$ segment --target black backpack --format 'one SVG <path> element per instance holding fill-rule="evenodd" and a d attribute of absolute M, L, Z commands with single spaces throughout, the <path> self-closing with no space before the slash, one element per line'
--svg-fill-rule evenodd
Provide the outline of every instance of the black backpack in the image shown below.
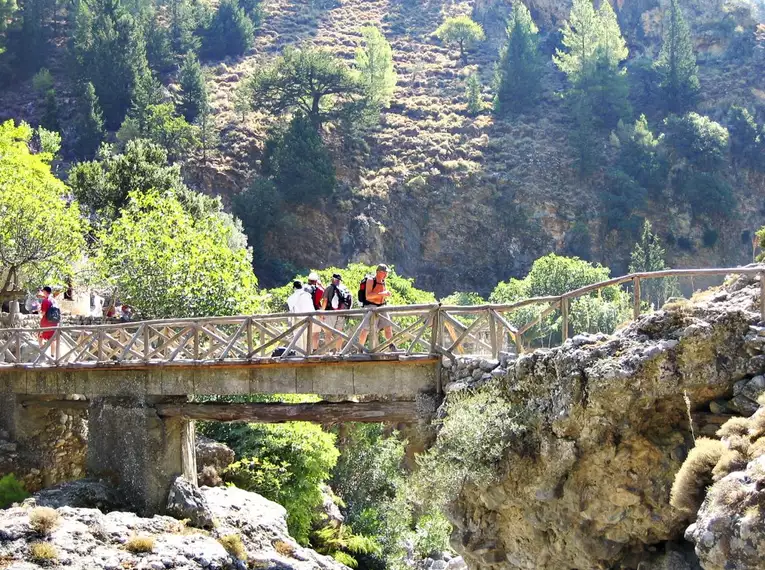
<path fill-rule="evenodd" d="M 327 307 L 328 310 L 346 310 L 352 308 L 353 300 L 352 296 L 345 286 L 338 286 L 332 285 L 333 289 L 333 297 L 338 296 L 338 305 L 336 309 L 332 306 L 332 298 Z"/>
<path fill-rule="evenodd" d="M 367 274 L 361 281 L 359 285 L 358 296 L 359 301 L 362 306 L 367 304 L 366 295 L 366 286 L 368 279 L 375 279 L 371 276 Z M 373 283 L 373 288 L 376 284 L 376 279 Z"/>
<path fill-rule="evenodd" d="M 52 323 L 59 323 L 61 319 L 61 313 L 60 308 L 56 306 L 51 301 L 51 304 L 47 310 L 45 314 L 46 320 Z"/>

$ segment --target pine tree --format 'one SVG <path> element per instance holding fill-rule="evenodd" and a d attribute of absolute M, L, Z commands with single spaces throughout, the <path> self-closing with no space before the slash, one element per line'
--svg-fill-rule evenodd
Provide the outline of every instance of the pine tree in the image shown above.
<path fill-rule="evenodd" d="M 223 0 L 218 6 L 207 30 L 204 45 L 205 50 L 210 57 L 221 58 L 227 56 L 238 56 L 243 54 L 252 46 L 254 39 L 254 24 L 235 0 Z"/>
<path fill-rule="evenodd" d="M 747 168 L 765 170 L 765 136 L 760 135 L 758 127 L 751 113 L 745 108 L 738 106 L 732 106 L 728 114 L 727 123 L 730 135 L 730 141 L 731 155 L 736 162 Z"/>
<path fill-rule="evenodd" d="M 119 125 L 131 102 L 136 83 L 140 75 L 148 69 L 142 23 L 117 0 L 95 0 L 79 3 L 73 47 L 81 78 L 92 83 L 102 107 L 107 128 L 113 128 Z"/>
<path fill-rule="evenodd" d="M 266 146 L 271 148 L 272 155 L 267 160 L 276 187 L 286 200 L 296 203 L 316 203 L 317 199 L 332 194 L 335 184 L 335 171 L 331 157 L 311 119 L 298 112 L 293 118 L 284 134 L 272 136 L 272 141 Z"/>
<path fill-rule="evenodd" d="M 76 155 L 80 158 L 89 158 L 93 156 L 100 145 L 103 135 L 103 119 L 93 84 L 88 82 L 80 87 L 77 99 L 77 113 L 75 123 L 76 142 L 75 147 Z"/>
<path fill-rule="evenodd" d="M 181 101 L 179 106 L 179 110 L 183 115 L 187 121 L 191 122 L 195 120 L 203 108 L 207 107 L 207 90 L 204 73 L 197 57 L 192 52 L 188 52 L 185 57 L 179 73 L 179 81 L 181 89 Z"/>
<path fill-rule="evenodd" d="M 565 73 L 572 84 L 576 84 L 585 72 L 595 61 L 598 48 L 602 42 L 601 22 L 591 0 L 573 0 L 569 19 L 564 21 L 562 29 L 562 43 L 565 49 L 557 49 L 553 59 L 558 68 Z"/>
<path fill-rule="evenodd" d="M 467 110 L 470 115 L 477 115 L 483 110 L 484 106 L 482 98 L 482 89 L 480 81 L 476 73 L 472 73 L 468 78 L 466 84 L 466 90 Z"/>
<path fill-rule="evenodd" d="M 202 152 L 202 163 L 207 165 L 210 152 L 219 144 L 219 134 L 214 121 L 212 110 L 206 100 L 202 108 L 201 108 L 194 124 L 197 129 L 197 135 L 199 142 L 199 146 Z"/>
<path fill-rule="evenodd" d="M 640 241 L 636 243 L 631 255 L 631 261 L 629 267 L 630 273 L 657 271 L 667 269 L 665 258 L 665 251 L 658 236 L 652 232 L 652 227 L 649 221 L 645 220 Z M 646 301 L 655 308 L 661 307 L 669 296 L 677 294 L 678 290 L 677 280 L 673 278 L 643 280 L 641 284 L 641 298 Z"/>
<path fill-rule="evenodd" d="M 677 0 L 671 0 L 669 13 L 666 18 L 664 41 L 656 64 L 662 78 L 661 86 L 667 108 L 672 113 L 681 114 L 693 107 L 700 88 L 696 63 L 690 31 Z"/>
<path fill-rule="evenodd" d="M 170 38 L 173 51 L 177 54 L 186 53 L 190 51 L 196 52 L 199 48 L 201 44 L 200 39 L 194 35 L 198 25 L 196 14 L 190 4 L 189 0 L 170 0 Z"/>
<path fill-rule="evenodd" d="M 0 54 L 4 53 L 4 40 L 8 25 L 18 8 L 16 0 L 0 0 Z"/>
<path fill-rule="evenodd" d="M 368 99 L 372 105 L 376 109 L 389 107 L 397 79 L 396 73 L 394 69 L 391 46 L 379 29 L 369 25 L 361 30 L 364 41 L 363 47 L 359 48 L 356 53 L 356 66 L 360 79 L 366 90 Z"/>
<path fill-rule="evenodd" d="M 596 60 L 605 58 L 608 65 L 613 69 L 617 69 L 621 62 L 627 59 L 629 52 L 625 40 L 622 35 L 620 27 L 615 13 L 609 1 L 603 0 L 598 11 L 598 18 L 600 22 L 598 47 Z"/>
<path fill-rule="evenodd" d="M 502 49 L 496 75 L 497 92 L 494 102 L 494 108 L 499 113 L 518 113 L 530 107 L 536 100 L 541 90 L 541 74 L 542 70 L 539 49 L 538 29 L 532 19 L 529 11 L 523 3 L 517 2 L 513 8 L 507 30 L 508 36 L 507 45 Z"/>
<path fill-rule="evenodd" d="M 148 68 L 144 68 L 136 79 L 133 91 L 130 111 L 127 117 L 135 121 L 139 132 L 144 133 L 146 129 L 148 112 L 150 106 L 158 105 L 162 103 L 162 87 L 160 82 Z"/>

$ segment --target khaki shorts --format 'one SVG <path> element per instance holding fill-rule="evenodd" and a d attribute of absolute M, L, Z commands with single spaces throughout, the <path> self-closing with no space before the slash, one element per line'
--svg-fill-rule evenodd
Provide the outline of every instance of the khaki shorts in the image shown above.
<path fill-rule="evenodd" d="M 343 330 L 345 326 L 346 317 L 341 315 L 326 314 L 322 316 L 322 321 L 331 327 L 339 331 L 344 332 Z M 325 332 L 331 332 L 329 331 L 325 330 Z"/>
<path fill-rule="evenodd" d="M 388 327 L 392 326 L 393 324 L 389 317 L 388 313 L 383 311 L 377 311 L 377 325 L 376 327 L 378 331 Z M 370 311 L 379 308 L 372 305 L 368 305 L 363 307 L 365 311 Z M 367 323 L 362 330 L 370 330 L 370 323 Z"/>

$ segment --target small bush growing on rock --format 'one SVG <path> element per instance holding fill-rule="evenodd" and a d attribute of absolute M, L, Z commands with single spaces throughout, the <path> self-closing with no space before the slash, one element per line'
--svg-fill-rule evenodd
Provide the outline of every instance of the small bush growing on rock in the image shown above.
<path fill-rule="evenodd" d="M 41 565 L 51 564 L 56 561 L 58 557 L 58 553 L 56 549 L 52 544 L 45 542 L 36 542 L 31 544 L 30 549 L 30 555 L 31 559 Z"/>
<path fill-rule="evenodd" d="M 231 534 L 220 537 L 218 541 L 230 555 L 238 560 L 246 560 L 247 556 L 246 550 L 240 535 L 238 534 Z"/>
<path fill-rule="evenodd" d="M 712 471 L 713 481 L 716 482 L 732 472 L 745 469 L 748 462 L 747 456 L 737 450 L 730 449 L 725 451 Z"/>
<path fill-rule="evenodd" d="M 125 548 L 129 551 L 135 554 L 152 552 L 155 546 L 155 538 L 148 536 L 139 536 L 135 535 L 130 537 L 125 544 Z"/>
<path fill-rule="evenodd" d="M 211 465 L 205 465 L 202 470 L 198 477 L 198 481 L 200 486 L 204 486 L 213 487 L 222 485 L 222 480 L 215 467 Z"/>
<path fill-rule="evenodd" d="M 674 508 L 691 513 L 696 513 L 703 499 L 703 494 L 707 486 L 712 483 L 712 471 L 726 449 L 720 441 L 702 437 L 696 440 L 696 445 L 691 451 L 675 477 L 670 496 L 670 503 Z"/>
<path fill-rule="evenodd" d="M 716 435 L 721 438 L 729 438 L 735 436 L 747 435 L 749 429 L 749 423 L 748 418 L 738 417 L 734 417 L 721 426 Z"/>
<path fill-rule="evenodd" d="M 60 515 L 55 509 L 47 507 L 39 507 L 32 510 L 29 516 L 30 524 L 34 531 L 41 535 L 46 536 L 50 534 L 60 523 Z"/>
<path fill-rule="evenodd" d="M 17 480 L 14 474 L 8 474 L 1 478 L 0 479 L 0 510 L 10 506 L 14 503 L 22 501 L 29 496 L 21 482 Z"/>

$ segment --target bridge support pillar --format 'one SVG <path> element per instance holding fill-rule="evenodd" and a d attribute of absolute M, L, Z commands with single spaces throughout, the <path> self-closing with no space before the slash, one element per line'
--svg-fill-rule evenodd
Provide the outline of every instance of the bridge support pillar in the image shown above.
<path fill-rule="evenodd" d="M 168 403 L 168 399 L 99 397 L 91 400 L 89 415 L 88 467 L 89 475 L 112 478 L 133 503 L 138 513 L 147 516 L 164 512 L 170 486 L 177 476 L 182 475 L 196 484 L 196 469 L 194 453 L 194 423 L 182 417 L 162 418 L 158 415 L 154 406 L 159 403 Z"/>

